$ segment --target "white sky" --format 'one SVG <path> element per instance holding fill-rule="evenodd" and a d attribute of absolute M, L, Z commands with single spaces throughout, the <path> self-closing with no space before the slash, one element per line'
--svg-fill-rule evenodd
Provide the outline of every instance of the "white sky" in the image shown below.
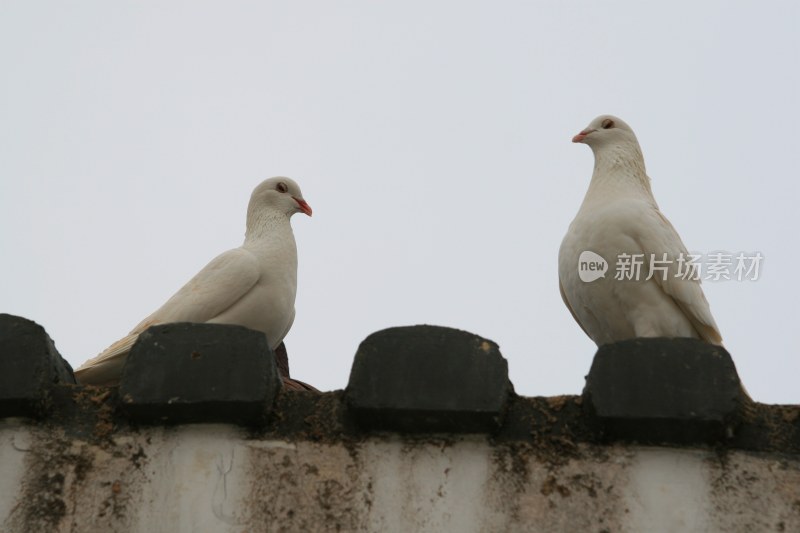
<path fill-rule="evenodd" d="M 0 311 L 25 316 L 45 326 L 61 352 L 75 367 L 129 331 L 218 253 L 241 244 L 249 192 L 265 177 L 284 174 L 298 180 L 315 217 L 293 217 L 300 258 L 297 318 L 287 341 L 293 375 L 326 390 L 345 387 L 357 345 L 370 333 L 389 326 L 429 323 L 465 329 L 496 341 L 509 362 L 511 381 L 524 396 L 580 393 L 595 349 L 562 304 L 557 287 L 557 248 L 585 193 L 593 167 L 590 148 L 569 142 L 596 114 L 613 113 L 631 123 L 641 142 L 656 197 L 691 251 L 761 252 L 765 257 L 759 281 L 704 283 L 705 293 L 745 385 L 755 399 L 770 403 L 798 403 L 798 265 L 798 139 L 800 135 L 800 2 L 745 2 L 447 2 L 35 2 L 25 0 L 0 3 Z"/>

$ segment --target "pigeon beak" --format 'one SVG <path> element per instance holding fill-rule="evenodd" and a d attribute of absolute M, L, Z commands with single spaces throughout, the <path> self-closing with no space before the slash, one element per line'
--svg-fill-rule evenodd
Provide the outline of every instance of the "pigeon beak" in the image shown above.
<path fill-rule="evenodd" d="M 300 210 L 304 213 L 309 216 L 312 216 L 312 209 L 309 205 L 304 199 L 295 197 L 291 197 L 295 200 L 298 205 Z"/>
<path fill-rule="evenodd" d="M 572 142 L 575 143 L 583 142 L 584 139 L 590 134 L 595 131 L 597 130 L 593 129 L 585 129 L 578 134 L 576 135 L 572 138 Z"/>

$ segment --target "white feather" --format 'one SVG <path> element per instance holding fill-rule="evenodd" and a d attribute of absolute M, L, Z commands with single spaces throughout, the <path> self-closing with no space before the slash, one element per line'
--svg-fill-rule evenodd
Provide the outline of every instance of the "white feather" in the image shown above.
<path fill-rule="evenodd" d="M 590 145 L 595 155 L 594 171 L 586 196 L 561 245 L 559 253 L 559 275 L 562 298 L 577 322 L 597 345 L 638 337 L 689 337 L 700 338 L 714 344 L 721 344 L 722 340 L 698 280 L 677 276 L 680 256 L 688 260 L 688 253 L 676 230 L 660 211 L 652 193 L 638 141 L 630 127 L 618 118 L 606 115 L 597 118 L 572 140 Z M 610 266 L 606 276 L 593 281 L 582 281 L 578 272 L 579 257 L 583 251 L 592 251 L 605 259 Z M 643 261 L 639 280 L 614 279 L 619 254 L 641 254 Z M 666 280 L 662 271 L 655 271 L 648 281 L 652 256 L 666 268 Z"/>
<path fill-rule="evenodd" d="M 246 239 L 242 246 L 225 252 L 215 258 L 187 283 L 161 307 L 137 325 L 130 334 L 116 342 L 96 357 L 83 364 L 75 373 L 80 383 L 99 384 L 111 383 L 119 379 L 125 359 L 139 335 L 152 325 L 175 322 L 187 322 L 233 324 L 264 332 L 272 349 L 278 346 L 291 328 L 295 314 L 294 306 L 296 293 L 297 253 L 289 218 L 296 212 L 311 213 L 296 183 L 287 178 L 272 178 L 261 183 L 253 192 L 248 208 Z"/>

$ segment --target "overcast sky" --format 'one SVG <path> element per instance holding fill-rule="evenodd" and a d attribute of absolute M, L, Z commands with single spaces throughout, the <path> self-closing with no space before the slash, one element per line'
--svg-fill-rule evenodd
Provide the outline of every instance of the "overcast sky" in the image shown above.
<path fill-rule="evenodd" d="M 589 184 L 593 161 L 589 147 L 569 142 L 595 116 L 608 112 L 624 118 L 638 134 L 657 201 L 691 251 L 760 252 L 764 257 L 758 281 L 705 282 L 703 286 L 725 342 L 752 397 L 767 403 L 800 403 L 798 341 L 798 170 L 800 127 L 800 4 L 796 2 L 598 2 L 330 1 L 308 2 L 31 2 L 0 2 L 0 311 L 24 316 L 42 324 L 74 367 L 101 351 L 158 307 L 216 254 L 242 243 L 246 205 L 252 190 L 263 178 L 282 174 L 298 180 L 315 216 L 292 218 L 300 259 L 296 321 L 286 340 L 293 376 L 327 390 L 345 387 L 357 345 L 369 334 L 385 327 L 426 323 L 462 328 L 496 341 L 507 360 L 516 391 L 525 395 L 579 394 L 596 349 L 563 306 L 557 284 L 557 250 Z"/>

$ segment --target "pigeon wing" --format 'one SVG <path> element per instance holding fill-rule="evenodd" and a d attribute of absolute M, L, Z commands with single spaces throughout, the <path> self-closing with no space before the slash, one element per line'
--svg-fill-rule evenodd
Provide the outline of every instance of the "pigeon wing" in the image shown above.
<path fill-rule="evenodd" d="M 223 253 L 215 258 L 186 284 L 159 309 L 136 326 L 131 333 L 140 333 L 153 324 L 176 322 L 206 322 L 216 317 L 231 307 L 254 287 L 262 277 L 257 258 L 249 251 L 243 248 L 237 248 Z"/>
<path fill-rule="evenodd" d="M 568 300 L 561 280 L 559 280 L 559 288 L 562 299 L 567 308 L 574 319 L 585 333 L 591 338 L 591 336 L 578 318 Z"/>
<path fill-rule="evenodd" d="M 701 338 L 712 344 L 721 345 L 722 339 L 701 287 L 699 279 L 694 279 L 690 276 L 684 276 L 679 271 L 679 258 L 682 257 L 688 260 L 689 254 L 673 225 L 657 208 L 649 212 L 651 219 L 642 224 L 637 225 L 636 233 L 634 239 L 646 254 L 646 263 L 650 263 L 649 253 L 655 253 L 655 260 L 661 260 L 666 252 L 667 267 L 666 276 L 659 272 L 655 272 L 652 278 L 667 296 L 672 298 L 694 327 Z"/>
<path fill-rule="evenodd" d="M 234 305 L 257 284 L 261 276 L 257 259 L 248 251 L 242 248 L 237 248 L 226 252 L 216 257 L 188 282 L 160 308 L 137 325 L 130 334 L 111 345 L 96 357 L 88 361 L 74 373 L 81 383 L 101 384 L 109 381 L 110 376 L 118 377 L 126 356 L 140 334 L 152 325 L 175 322 L 205 322 L 212 319 Z"/>

